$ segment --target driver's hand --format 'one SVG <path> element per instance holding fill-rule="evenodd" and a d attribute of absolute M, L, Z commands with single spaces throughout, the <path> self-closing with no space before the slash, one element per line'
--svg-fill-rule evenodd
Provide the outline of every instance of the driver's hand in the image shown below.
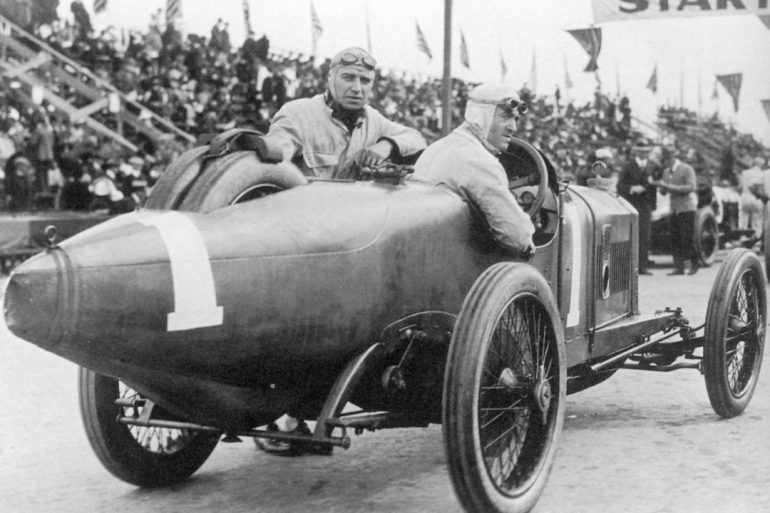
<path fill-rule="evenodd" d="M 533 241 L 530 240 L 529 243 L 528 247 L 525 248 L 522 252 L 522 257 L 527 260 L 531 259 L 534 255 L 536 250 L 536 247 Z"/>
<path fill-rule="evenodd" d="M 354 162 L 360 167 L 375 167 L 380 165 L 387 160 L 390 155 L 393 148 L 391 143 L 386 140 L 383 140 L 358 152 L 353 158 Z"/>

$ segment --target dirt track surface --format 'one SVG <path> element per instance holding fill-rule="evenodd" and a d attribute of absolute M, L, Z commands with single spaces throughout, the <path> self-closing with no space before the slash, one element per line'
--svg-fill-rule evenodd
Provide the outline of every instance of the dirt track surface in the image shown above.
<path fill-rule="evenodd" d="M 187 483 L 171 488 L 145 491 L 123 483 L 106 472 L 90 449 L 80 422 L 77 401 L 76 366 L 16 339 L 0 326 L 0 512 L 212 512 L 355 512 L 460 512 L 447 474 L 440 427 L 385 431 L 354 437 L 350 451 L 337 450 L 332 457 L 281 458 L 257 452 L 249 439 L 240 444 L 220 444 L 211 457 Z M 742 417 L 722 421 L 710 407 L 702 375 L 689 369 L 666 374 L 621 371 L 604 384 L 568 397 L 565 426 L 555 464 L 535 513 L 617 512 L 726 513 L 770 511 L 770 382 L 767 363 L 752 402 Z M 666 277 L 667 268 L 654 268 L 654 276 L 640 277 L 640 306 L 645 314 L 666 306 L 681 306 L 694 325 L 702 322 L 718 264 L 693 276 Z"/>

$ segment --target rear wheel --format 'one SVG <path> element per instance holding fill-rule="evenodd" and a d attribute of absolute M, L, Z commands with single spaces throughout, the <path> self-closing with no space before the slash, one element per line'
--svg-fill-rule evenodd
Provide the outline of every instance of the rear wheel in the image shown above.
<path fill-rule="evenodd" d="M 765 273 L 769 281 L 770 279 L 770 209 L 766 204 L 763 209 L 763 233 L 762 250 L 764 255 L 765 265 Z"/>
<path fill-rule="evenodd" d="M 547 284 L 538 272 L 526 264 L 498 264 L 488 269 L 476 282 L 466 298 L 456 323 L 450 347 L 445 378 L 443 404 L 443 428 L 449 471 L 457 495 L 466 510 L 477 512 L 526 512 L 534 506 L 546 482 L 563 425 L 566 385 L 566 369 L 564 340 L 554 299 Z"/>
<path fill-rule="evenodd" d="M 709 265 L 713 263 L 716 252 L 719 247 L 719 230 L 715 215 L 711 207 L 705 207 L 698 210 L 695 217 L 694 244 L 695 249 L 700 261 L 705 265 Z"/>
<path fill-rule="evenodd" d="M 137 392 L 118 380 L 81 368 L 79 378 L 79 394 L 81 415 L 89 441 L 95 453 L 104 466 L 115 476 L 129 483 L 144 487 L 168 486 L 184 481 L 204 463 L 218 443 L 219 434 L 192 430 L 149 427 L 129 426 L 116 421 L 118 416 L 139 416 L 143 407 L 127 407 L 115 405 L 115 401 L 120 398 L 130 400 L 140 396 Z"/>
<path fill-rule="evenodd" d="M 712 407 L 721 417 L 730 418 L 741 414 L 748 405 L 757 383 L 763 355 L 767 306 L 765 283 L 760 261 L 752 251 L 742 249 L 732 251 L 720 269 L 710 295 L 706 317 L 703 366 L 707 390 Z"/>

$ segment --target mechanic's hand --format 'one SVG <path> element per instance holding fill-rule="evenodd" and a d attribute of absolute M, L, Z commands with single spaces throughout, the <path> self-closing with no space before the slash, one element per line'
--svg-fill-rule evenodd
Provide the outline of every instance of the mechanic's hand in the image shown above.
<path fill-rule="evenodd" d="M 360 167 L 375 167 L 380 165 L 387 160 L 393 149 L 392 144 L 386 140 L 383 140 L 358 152 L 353 158 L 354 162 Z"/>
<path fill-rule="evenodd" d="M 646 192 L 646 190 L 645 186 L 641 185 L 632 185 L 629 190 L 630 195 L 631 194 L 641 194 Z"/>

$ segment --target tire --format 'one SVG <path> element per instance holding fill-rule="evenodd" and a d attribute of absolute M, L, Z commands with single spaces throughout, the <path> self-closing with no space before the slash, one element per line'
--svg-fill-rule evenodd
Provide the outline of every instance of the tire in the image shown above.
<path fill-rule="evenodd" d="M 766 204 L 763 210 L 763 237 L 762 250 L 764 255 L 765 265 L 765 273 L 770 281 L 770 208 Z"/>
<path fill-rule="evenodd" d="M 756 386 L 761 366 L 764 346 L 767 304 L 764 274 L 759 259 L 753 252 L 743 249 L 731 250 L 727 259 L 720 269 L 711 291 L 706 316 L 703 364 L 706 386 L 710 402 L 716 413 L 725 418 L 730 418 L 741 414 L 747 406 Z"/>
<path fill-rule="evenodd" d="M 698 210 L 695 217 L 694 240 L 694 246 L 698 257 L 702 264 L 707 266 L 713 263 L 716 253 L 719 248 L 719 228 L 713 210 L 709 207 L 705 207 Z"/>
<path fill-rule="evenodd" d="M 141 408 L 117 406 L 115 399 L 135 396 L 139 394 L 118 380 L 98 374 L 81 366 L 79 376 L 79 395 L 81 415 L 89 441 L 98 458 L 108 471 L 123 481 L 142 487 L 168 486 L 184 481 L 202 465 L 213 451 L 219 440 L 219 434 L 199 431 L 149 427 L 129 426 L 116 421 L 117 415 Z"/>
<path fill-rule="evenodd" d="M 564 420 L 566 381 L 565 341 L 555 301 L 545 280 L 535 269 L 525 264 L 502 263 L 490 267 L 476 281 L 466 297 L 456 323 L 449 350 L 444 384 L 443 407 L 444 441 L 450 475 L 458 498 L 468 512 L 525 512 L 530 510 L 539 498 L 551 468 Z M 503 403 L 507 411 L 490 415 L 490 408 Z M 515 329 L 516 337 L 511 336 L 511 328 Z"/>
<path fill-rule="evenodd" d="M 181 155 L 169 165 L 152 188 L 144 207 L 148 209 L 171 210 L 178 208 L 191 185 L 199 175 L 203 160 L 203 156 L 208 150 L 208 145 L 191 149 Z"/>
<path fill-rule="evenodd" d="M 307 179 L 294 165 L 287 163 L 270 164 L 261 162 L 254 152 L 241 151 L 226 155 L 210 163 L 201 177 L 197 179 L 180 205 L 179 210 L 205 213 L 225 206 L 250 200 L 308 183 Z"/>

